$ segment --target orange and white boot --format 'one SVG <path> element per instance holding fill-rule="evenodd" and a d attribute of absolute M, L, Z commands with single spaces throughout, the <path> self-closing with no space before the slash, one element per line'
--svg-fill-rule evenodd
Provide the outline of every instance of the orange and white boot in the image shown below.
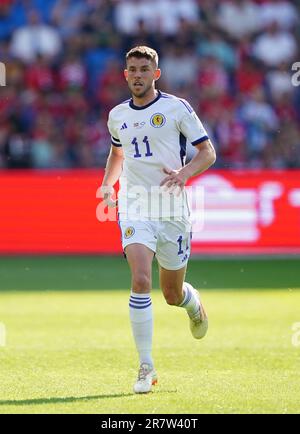
<path fill-rule="evenodd" d="M 137 380 L 133 388 L 134 392 L 138 394 L 138 393 L 142 394 L 143 393 L 149 393 L 151 390 L 153 385 L 157 384 L 158 380 L 157 379 L 157 375 L 153 367 L 150 365 L 146 363 L 142 363 L 140 366 Z"/>

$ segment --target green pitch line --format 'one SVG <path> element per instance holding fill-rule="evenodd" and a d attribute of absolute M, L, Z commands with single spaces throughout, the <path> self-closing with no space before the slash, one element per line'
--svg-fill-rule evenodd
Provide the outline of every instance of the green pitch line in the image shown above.
<path fill-rule="evenodd" d="M 300 290 L 230 291 L 225 289 L 221 291 L 201 291 L 210 319 L 209 335 L 202 341 L 196 341 L 190 335 L 186 313 L 181 309 L 167 306 L 158 290 L 153 292 L 153 302 L 155 314 L 154 356 L 159 377 L 159 384 L 150 395 L 139 396 L 132 394 L 132 386 L 137 374 L 137 359 L 132 340 L 128 316 L 128 292 L 123 290 L 107 291 L 45 292 L 29 291 L 0 293 L 0 322 L 5 324 L 7 332 L 7 345 L 0 348 L 0 413 L 141 413 L 148 414 L 171 413 L 299 413 L 300 391 L 299 361 L 300 347 L 294 346 L 300 339 L 292 329 L 294 323 L 299 322 Z"/>
<path fill-rule="evenodd" d="M 100 289 L 128 289 L 130 285 L 130 277 L 127 262 L 123 257 L 82 256 L 62 257 L 0 257 L 0 291 L 11 290 L 84 290 L 88 288 L 95 290 Z M 288 288 L 292 289 L 300 286 L 299 271 L 300 260 L 296 258 L 278 259 L 241 259 L 213 260 L 198 259 L 190 260 L 187 279 L 201 288 L 235 289 L 252 288 Z M 157 264 L 153 268 L 153 287 L 158 288 L 158 277 Z"/>

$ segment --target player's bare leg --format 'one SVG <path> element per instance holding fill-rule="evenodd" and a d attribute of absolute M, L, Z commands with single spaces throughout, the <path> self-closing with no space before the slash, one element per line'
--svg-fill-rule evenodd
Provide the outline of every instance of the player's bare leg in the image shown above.
<path fill-rule="evenodd" d="M 167 303 L 174 306 L 182 307 L 186 309 L 190 319 L 190 328 L 193 335 L 196 339 L 200 339 L 205 336 L 208 328 L 208 319 L 202 303 L 201 304 L 199 292 L 188 283 L 184 281 L 187 266 L 186 266 L 178 270 L 167 270 L 160 266 L 160 285 Z"/>
<path fill-rule="evenodd" d="M 157 378 L 152 359 L 152 345 L 153 323 L 152 303 L 150 293 L 152 284 L 151 280 L 152 270 L 152 264 L 154 252 L 144 245 L 135 243 L 127 246 L 125 250 L 126 256 L 131 270 L 132 278 L 132 287 L 129 304 L 130 316 L 132 330 L 137 350 L 139 354 L 140 364 L 137 381 L 134 386 L 134 393 L 147 393 L 151 391 L 152 385 L 157 383 Z"/>
<path fill-rule="evenodd" d="M 151 279 L 152 273 L 152 263 L 154 255 L 154 252 L 144 245 L 142 244 L 135 243 L 127 246 L 125 250 L 127 260 L 131 271 L 132 283 L 132 288 L 133 292 L 140 294 L 149 294 L 151 290 L 152 283 Z"/>

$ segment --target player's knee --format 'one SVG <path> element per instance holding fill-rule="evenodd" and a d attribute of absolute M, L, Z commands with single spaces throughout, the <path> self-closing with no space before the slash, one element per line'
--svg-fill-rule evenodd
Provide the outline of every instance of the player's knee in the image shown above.
<path fill-rule="evenodd" d="M 149 276 L 145 273 L 140 273 L 134 276 L 133 275 L 132 286 L 133 292 L 140 293 L 142 293 L 149 292 L 151 288 L 151 280 Z"/>

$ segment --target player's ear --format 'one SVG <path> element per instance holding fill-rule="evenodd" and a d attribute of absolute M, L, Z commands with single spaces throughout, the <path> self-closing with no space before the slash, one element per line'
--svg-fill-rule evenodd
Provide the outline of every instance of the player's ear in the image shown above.
<path fill-rule="evenodd" d="M 161 76 L 161 70 L 160 69 L 156 69 L 155 74 L 155 81 L 159 79 Z"/>
<path fill-rule="evenodd" d="M 124 76 L 127 81 L 128 79 L 128 71 L 126 68 L 124 71 Z"/>

